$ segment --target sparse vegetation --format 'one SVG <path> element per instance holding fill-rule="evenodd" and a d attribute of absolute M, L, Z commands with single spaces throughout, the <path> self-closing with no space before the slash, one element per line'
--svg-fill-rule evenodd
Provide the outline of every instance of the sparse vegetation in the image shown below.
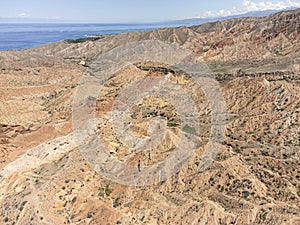
<path fill-rule="evenodd" d="M 179 124 L 174 122 L 168 121 L 167 124 L 168 127 L 178 127 L 179 125 Z"/>
<path fill-rule="evenodd" d="M 113 192 L 113 188 L 112 190 L 109 183 L 107 184 L 103 187 L 99 187 L 98 190 L 99 191 L 98 196 L 101 197 L 106 197 L 111 196 L 109 195 Z"/>
<path fill-rule="evenodd" d="M 293 39 L 299 37 L 299 32 L 286 37 L 284 31 L 275 38 L 269 35 L 273 30 L 267 31 L 268 38 L 272 38 L 270 43 L 265 42 L 262 32 L 248 34 L 252 26 L 261 27 L 261 20 L 236 19 L 229 23 L 224 21 L 202 26 L 166 29 L 153 32 L 121 35 L 125 40 L 116 35 L 97 42 L 98 38 L 87 38 L 65 41 L 71 45 L 58 42 L 35 50 L 15 51 L 0 54 L 2 68 L 0 68 L 2 90 L 0 107 L 2 111 L 1 121 L 8 125 L 0 125 L 0 164 L 10 170 L 1 170 L 2 181 L 0 207 L 0 225 L 53 223 L 58 224 L 202 224 L 265 224 L 272 225 L 297 223 L 300 217 L 299 207 L 300 191 L 299 144 L 299 68 L 293 72 L 291 68 L 299 64 L 297 49 Z M 77 150 L 72 127 L 72 108 L 77 105 L 72 102 L 77 92 L 71 87 L 81 86 L 81 77 L 88 71 L 80 65 L 87 65 L 92 69 L 93 61 L 100 53 L 131 40 L 142 40 L 146 36 L 176 42 L 181 42 L 207 63 L 216 75 L 227 107 L 226 142 L 221 144 L 217 155 L 205 148 L 212 135 L 213 129 L 220 126 L 213 119 L 215 106 L 214 95 L 206 95 L 204 87 L 193 82 L 193 78 L 171 67 L 148 61 L 141 67 L 131 65 L 119 71 L 106 82 L 97 97 L 86 99 L 97 103 L 95 110 L 95 130 L 111 158 L 134 167 L 121 171 L 120 175 L 135 183 L 135 176 L 140 174 L 145 181 L 156 181 L 153 185 L 133 187 L 111 183 L 93 170 L 86 160 L 93 155 L 86 157 Z M 199 140 L 190 158 L 183 164 L 177 164 L 177 160 L 184 159 L 189 155 L 180 151 L 181 143 L 180 135 L 196 134 L 198 126 L 190 121 L 186 126 L 182 119 L 184 114 L 177 112 L 179 108 L 169 99 L 157 97 L 154 91 L 129 109 L 128 129 L 121 134 L 131 133 L 133 139 L 138 138 L 143 141 L 136 142 L 119 136 L 108 113 L 116 106 L 117 95 L 122 98 L 122 91 L 143 77 L 168 79 L 189 94 L 199 112 Z M 77 108 L 81 119 L 93 108 L 88 104 L 79 104 Z M 163 139 L 157 147 L 152 138 L 153 132 Z M 174 173 L 165 181 L 161 175 L 174 169 Z M 232 38 L 236 45 L 229 45 L 219 40 Z M 155 177 L 143 175 L 153 166 Z M 144 148 L 143 144 L 149 141 L 154 144 L 152 149 Z M 151 83 L 141 81 L 140 87 L 149 87 Z M 94 160 L 101 163 L 101 152 Z M 141 146 L 141 151 L 132 150 L 136 145 Z M 211 48 L 218 41 L 217 51 Z M 279 20 L 274 20 L 278 25 L 283 23 Z M 163 86 L 161 94 L 168 89 Z M 299 21 L 299 10 L 295 18 Z M 84 90 L 82 94 L 86 97 L 88 93 Z M 136 171 L 132 176 L 127 172 Z M 119 172 L 115 166 L 112 171 Z M 114 165 L 107 164 L 107 169 Z M 213 99 L 207 101 L 208 96 Z"/>
<path fill-rule="evenodd" d="M 113 207 L 116 208 L 120 206 L 121 204 L 120 198 L 119 197 L 115 199 L 113 203 Z"/>
<path fill-rule="evenodd" d="M 188 125 L 186 125 L 183 127 L 183 131 L 190 134 L 196 135 L 196 133 L 197 133 L 195 128 Z"/>

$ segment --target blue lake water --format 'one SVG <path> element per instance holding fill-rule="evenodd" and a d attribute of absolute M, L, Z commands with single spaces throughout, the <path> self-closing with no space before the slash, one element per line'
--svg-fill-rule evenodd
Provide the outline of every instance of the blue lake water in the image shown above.
<path fill-rule="evenodd" d="M 171 25 L 155 24 L 50 24 L 52 23 L 44 24 L 35 24 L 31 23 L 23 24 L 16 24 L 0 23 L 0 50 L 22 49 L 26 48 L 30 48 L 45 44 L 52 42 L 68 39 L 73 39 L 80 38 L 95 34 L 99 35 L 108 34 L 112 34 L 124 32 L 130 32 L 140 30 L 151 30 L 156 28 L 165 27 Z"/>

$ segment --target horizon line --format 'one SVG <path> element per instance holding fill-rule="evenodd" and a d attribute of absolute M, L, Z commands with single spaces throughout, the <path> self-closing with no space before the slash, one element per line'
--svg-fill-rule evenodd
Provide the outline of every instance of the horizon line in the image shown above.
<path fill-rule="evenodd" d="M 94 20 L 78 20 L 72 19 L 50 18 L 45 18 L 23 17 L 0 17 L 0 24 L 16 24 L 33 23 L 37 24 L 42 23 L 47 23 L 51 24 L 60 23 L 65 23 L 90 24 L 111 24 L 128 25 L 143 24 L 147 25 L 150 24 L 155 24 L 159 25 L 159 24 L 176 22 L 185 21 L 196 19 L 203 20 L 224 19 L 236 16 L 240 16 L 251 13 L 255 13 L 273 11 L 274 13 L 284 11 L 295 10 L 300 8 L 296 7 L 287 7 L 289 8 L 281 9 L 269 9 L 265 10 L 249 11 L 242 12 L 229 15 L 212 16 L 192 17 L 179 19 L 175 19 L 156 21 L 152 21 L 136 22 L 132 21 L 122 22 L 109 22 Z M 24 20 L 22 21 L 11 21 L 13 22 L 7 21 L 3 22 L 2 20 Z M 29 20 L 38 20 L 34 22 Z M 42 19 L 41 23 L 37 21 Z M 260 17 L 258 16 L 253 16 L 256 17 Z"/>

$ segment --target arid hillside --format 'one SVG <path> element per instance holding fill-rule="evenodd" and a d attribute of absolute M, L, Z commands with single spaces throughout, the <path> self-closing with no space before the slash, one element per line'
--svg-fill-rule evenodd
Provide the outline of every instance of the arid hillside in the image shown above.
<path fill-rule="evenodd" d="M 13 51 L 0 51 L 0 224 L 8 225 L 117 224 L 217 224 L 237 224 L 300 225 L 300 34 L 300 9 L 278 13 L 262 18 L 242 18 L 189 27 L 165 28 L 146 32 L 142 31 L 104 36 L 98 38 L 56 42 L 32 49 Z M 152 82 L 161 77 L 172 81 L 190 95 L 199 114 L 201 133 L 196 137 L 197 145 L 193 154 L 180 170 L 164 181 L 147 186 L 129 186 L 115 182 L 97 173 L 81 154 L 79 142 L 73 127 L 74 99 L 82 84 L 82 77 L 89 73 L 100 55 L 127 43 L 146 40 L 156 40 L 177 45 L 192 52 L 209 67 L 219 85 L 226 107 L 226 119 L 225 138 L 213 162 L 203 171 L 199 170 L 205 148 L 210 136 L 213 114 L 205 93 L 193 83 L 193 79 L 185 72 L 171 65 L 154 62 L 141 62 L 130 65 L 117 72 L 105 82 L 97 98 L 85 97 L 94 103 L 96 132 L 111 157 L 140 169 L 164 160 L 176 150 L 182 132 L 197 134 L 191 127 L 185 126 L 183 132 L 180 126 L 182 119 L 180 114 L 176 112 L 177 106 L 159 97 L 146 97 L 128 111 L 128 133 L 139 138 L 150 136 L 151 120 L 161 121 L 166 134 L 157 148 L 134 154 L 122 144 L 108 115 L 114 107 L 114 102 L 127 85 L 144 77 Z M 89 104 L 81 106 L 83 110 L 89 110 Z M 80 111 L 83 118 L 88 111 Z"/>

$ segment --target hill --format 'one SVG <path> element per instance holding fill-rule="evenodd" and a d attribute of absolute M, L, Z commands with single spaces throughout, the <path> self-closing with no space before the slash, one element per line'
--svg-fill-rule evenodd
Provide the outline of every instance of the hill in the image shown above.
<path fill-rule="evenodd" d="M 299 165 L 300 127 L 300 92 L 299 39 L 300 9 L 276 13 L 262 18 L 248 17 L 208 23 L 197 26 L 159 29 L 147 32 L 142 31 L 104 36 L 100 38 L 57 42 L 32 49 L 0 52 L 0 224 L 173 224 L 300 224 L 300 169 Z M 122 90 L 126 89 L 126 85 L 143 77 L 154 83 L 159 78 L 167 78 L 178 85 L 190 95 L 199 113 L 201 132 L 196 138 L 197 145 L 191 157 L 179 170 L 166 180 L 146 186 L 131 186 L 118 183 L 97 173 L 79 149 L 79 139 L 73 131 L 72 116 L 77 113 L 84 119 L 89 113 L 90 106 L 94 107 L 95 131 L 112 158 L 126 163 L 136 168 L 137 172 L 145 167 L 164 160 L 175 151 L 182 133 L 197 133 L 192 127 L 186 126 L 181 130 L 182 117 L 176 111 L 180 105 L 175 105 L 159 97 L 147 97 L 130 108 L 126 133 L 138 138 L 147 137 L 159 128 L 149 121 L 165 121 L 162 126 L 166 133 L 159 146 L 152 151 L 133 154 L 119 141 L 125 137 L 116 135 L 118 129 L 113 124 L 110 113 L 114 107 L 122 107 L 122 101 L 116 106 L 113 101 L 122 98 Z M 115 51 L 110 60 L 116 60 L 119 47 L 129 42 L 152 40 L 175 44 L 192 52 L 208 66 L 218 82 L 227 110 L 225 137 L 213 162 L 203 171 L 199 170 L 213 123 L 212 103 L 206 98 L 205 91 L 196 86 L 186 72 L 170 65 L 151 61 L 131 64 L 119 70 L 105 82 L 102 89 L 96 97 L 85 95 L 95 90 L 82 88 L 82 77 L 92 77 L 95 66 L 101 66 L 101 54 Z M 86 104 L 73 108 L 78 92 L 82 89 Z M 152 83 L 138 83 L 138 87 L 147 88 Z M 89 160 L 102 160 L 91 154 Z"/>

